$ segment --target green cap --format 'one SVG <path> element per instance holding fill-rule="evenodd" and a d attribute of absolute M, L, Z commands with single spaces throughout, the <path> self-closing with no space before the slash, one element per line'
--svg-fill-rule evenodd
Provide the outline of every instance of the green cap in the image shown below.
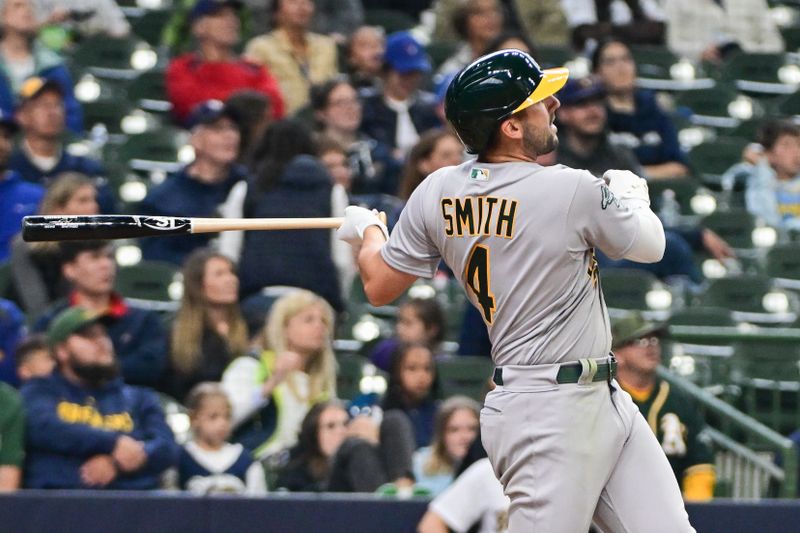
<path fill-rule="evenodd" d="M 611 319 L 612 349 L 623 346 L 634 340 L 656 333 L 660 334 L 664 333 L 666 329 L 666 325 L 662 323 L 647 322 L 640 312 L 635 311 L 631 311 Z"/>
<path fill-rule="evenodd" d="M 87 309 L 82 307 L 70 307 L 57 315 L 51 323 L 47 331 L 47 338 L 48 342 L 51 346 L 64 341 L 71 335 L 90 325 L 103 320 L 107 316 L 105 313 Z"/>

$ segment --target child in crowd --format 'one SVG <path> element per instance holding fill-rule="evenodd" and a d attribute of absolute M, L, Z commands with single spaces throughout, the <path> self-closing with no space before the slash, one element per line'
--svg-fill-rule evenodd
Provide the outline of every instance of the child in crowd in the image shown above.
<path fill-rule="evenodd" d="M 24 382 L 34 378 L 45 377 L 51 374 L 55 366 L 55 360 L 49 349 L 45 336 L 42 334 L 33 334 L 21 340 L 17 346 L 15 354 L 17 369 L 17 374 L 20 382 Z"/>
<path fill-rule="evenodd" d="M 195 386 L 190 392 L 187 398 L 187 406 L 189 410 L 193 437 L 181 450 L 179 465 L 179 478 L 180 488 L 198 495 L 205 495 L 219 493 L 233 493 L 253 496 L 266 494 L 267 490 L 264 471 L 260 463 L 253 461 L 249 452 L 240 444 L 233 444 L 226 442 L 231 433 L 231 405 L 224 391 L 217 383 L 204 382 Z"/>
<path fill-rule="evenodd" d="M 446 326 L 444 313 L 438 302 L 434 299 L 411 298 L 400 305 L 395 326 L 395 337 L 381 341 L 375 348 L 370 357 L 371 361 L 379 368 L 386 371 L 390 370 L 392 358 L 402 344 L 422 343 L 428 346 L 435 351 L 439 343 L 443 340 Z"/>
<path fill-rule="evenodd" d="M 436 416 L 433 441 L 431 446 L 418 449 L 414 457 L 414 475 L 417 485 L 428 489 L 434 497 L 438 495 L 453 482 L 456 469 L 467 453 L 472 442 L 478 434 L 480 405 L 475 401 L 465 396 L 454 396 L 443 402 Z"/>
<path fill-rule="evenodd" d="M 401 410 L 408 416 L 414 430 L 416 447 L 420 448 L 430 444 L 433 436 L 434 420 L 438 405 L 438 384 L 433 353 L 427 344 L 413 343 L 401 347 L 396 353 L 391 363 L 387 392 L 382 405 L 384 411 L 395 409 Z"/>

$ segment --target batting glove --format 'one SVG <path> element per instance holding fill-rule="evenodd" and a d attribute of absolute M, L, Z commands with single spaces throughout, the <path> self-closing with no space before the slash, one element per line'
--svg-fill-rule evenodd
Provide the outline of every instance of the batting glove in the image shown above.
<path fill-rule="evenodd" d="M 627 170 L 609 170 L 604 173 L 603 177 L 614 196 L 630 207 L 634 207 L 631 203 L 638 204 L 642 203 L 648 207 L 650 203 L 648 187 L 646 180 Z M 625 202 L 625 200 L 634 200 L 634 202 Z"/>
<path fill-rule="evenodd" d="M 352 245 L 360 245 L 363 240 L 365 230 L 370 226 L 377 226 L 382 232 L 387 240 L 389 236 L 387 226 L 379 219 L 377 210 L 370 210 L 356 206 L 348 206 L 345 210 L 345 215 L 343 224 L 339 227 L 336 234 L 338 239 L 345 241 Z"/>

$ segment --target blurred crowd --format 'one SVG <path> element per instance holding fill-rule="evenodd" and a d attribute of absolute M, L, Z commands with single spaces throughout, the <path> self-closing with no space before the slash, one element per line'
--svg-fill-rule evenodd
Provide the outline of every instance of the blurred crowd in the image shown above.
<path fill-rule="evenodd" d="M 201 495 L 226 491 L 258 496 L 274 490 L 440 494 L 420 526 L 423 531 L 466 530 L 477 520 L 499 524 L 506 504 L 488 478 L 477 432 L 482 397 L 443 393 L 436 366 L 459 356 L 489 357 L 491 347 L 481 316 L 462 298 L 451 308 L 430 295 L 404 298 L 391 312 L 390 325 L 358 346 L 359 367 L 386 385 L 341 393 L 343 363 L 352 356 L 344 342 L 362 310 L 351 249 L 328 230 L 233 232 L 126 241 L 24 242 L 19 234 L 22 217 L 35 214 L 64 216 L 118 213 L 188 217 L 340 217 L 348 204 L 384 210 L 391 226 L 424 177 L 442 167 L 469 161 L 443 117 L 447 86 L 460 69 L 485 53 L 512 47 L 530 52 L 544 67 L 568 63 L 572 78 L 558 96 L 559 148 L 538 162 L 585 168 L 599 177 L 609 168 L 628 169 L 648 179 L 659 195 L 652 199 L 667 229 L 667 250 L 661 263 L 644 265 L 597 256 L 602 269 L 644 269 L 668 285 L 699 295 L 708 284 L 703 257 L 729 267 L 742 259 L 726 235 L 676 204 L 674 189 L 696 182 L 722 208 L 736 208 L 784 236 L 800 227 L 800 126 L 790 112 L 765 112 L 749 121 L 750 128 L 716 180 L 700 183 L 703 170 L 691 156 L 705 109 L 681 104 L 680 90 L 647 88 L 636 54 L 656 50 L 713 78 L 739 56 L 785 53 L 785 42 L 765 0 L 415 0 L 271 0 L 175 0 L 158 8 L 115 0 L 1 0 L 0 5 L 0 331 L 0 443 L 0 490 L 35 488 L 184 489 Z M 710 499 L 714 482 L 709 453 L 696 438 L 703 424 L 684 406 L 676 419 L 657 425 L 687 497 Z M 620 357 L 621 375 L 645 411 L 664 387 L 654 374 L 663 329 L 633 316 L 616 349 L 647 354 Z M 139 263 L 179 274 L 175 306 L 156 305 L 120 288 L 121 273 Z M 128 49 L 130 64 L 110 65 L 102 53 Z M 465 495 L 475 497 L 474 516 L 452 509 Z M 432 285 L 452 287 L 453 274 L 443 264 Z M 130 53 L 152 53 L 152 62 L 139 69 Z M 457 477 L 491 493 L 452 485 Z"/>

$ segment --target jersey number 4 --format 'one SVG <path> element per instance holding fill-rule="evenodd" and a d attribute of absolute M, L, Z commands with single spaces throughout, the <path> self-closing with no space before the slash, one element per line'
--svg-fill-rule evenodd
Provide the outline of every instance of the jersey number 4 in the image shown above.
<path fill-rule="evenodd" d="M 495 300 L 490 288 L 490 252 L 488 246 L 477 244 L 473 247 L 466 265 L 465 272 L 465 281 L 467 286 L 472 292 L 481 308 L 485 320 L 487 324 L 491 324 L 493 320 L 493 316 L 495 309 Z"/>

